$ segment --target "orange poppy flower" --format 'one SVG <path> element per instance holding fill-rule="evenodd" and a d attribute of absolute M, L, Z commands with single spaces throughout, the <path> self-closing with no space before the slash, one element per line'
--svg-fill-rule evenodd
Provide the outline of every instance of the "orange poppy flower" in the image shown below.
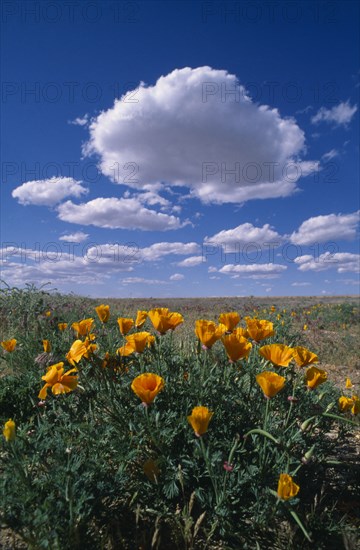
<path fill-rule="evenodd" d="M 273 323 L 269 321 L 265 320 L 253 319 L 246 317 L 247 330 L 249 335 L 254 341 L 258 342 L 266 338 L 273 336 L 275 333 L 273 329 Z"/>
<path fill-rule="evenodd" d="M 10 353 L 14 351 L 17 343 L 17 340 L 14 338 L 9 340 L 3 341 L 1 342 L 1 346 L 2 346 L 4 350 Z"/>
<path fill-rule="evenodd" d="M 269 398 L 276 396 L 278 392 L 282 390 L 285 384 L 285 378 L 281 376 L 276 373 L 269 371 L 265 371 L 255 376 L 256 380 L 263 392 L 266 397 Z"/>
<path fill-rule="evenodd" d="M 127 356 L 135 352 L 138 353 L 142 353 L 146 347 L 150 347 L 155 341 L 155 337 L 148 332 L 144 331 L 145 332 L 140 332 L 126 336 L 126 344 L 118 349 L 117 351 L 121 356 Z"/>
<path fill-rule="evenodd" d="M 43 400 L 47 397 L 47 389 L 51 387 L 53 395 L 57 395 L 70 392 L 76 388 L 78 384 L 78 376 L 71 376 L 72 373 L 76 372 L 76 368 L 70 370 L 64 373 L 63 362 L 61 362 L 54 365 L 50 366 L 46 374 L 41 378 L 46 382 L 39 394 L 38 397 Z"/>
<path fill-rule="evenodd" d="M 139 310 L 138 309 L 135 323 L 135 327 L 137 328 L 141 328 L 144 324 L 146 321 L 148 315 L 147 311 Z"/>
<path fill-rule="evenodd" d="M 287 474 L 280 474 L 277 491 L 278 497 L 284 500 L 288 500 L 295 497 L 298 493 L 300 489 L 298 485 L 294 483 L 292 477 Z"/>
<path fill-rule="evenodd" d="M 319 362 L 318 361 L 318 356 L 310 351 L 306 348 L 304 347 L 298 346 L 294 348 L 294 358 L 298 366 L 303 367 L 305 367 L 311 364 Z"/>
<path fill-rule="evenodd" d="M 199 437 L 207 432 L 208 426 L 213 414 L 207 407 L 198 406 L 193 408 L 191 415 L 187 417 L 188 421 L 194 430 L 196 436 Z"/>
<path fill-rule="evenodd" d="M 353 415 L 356 415 L 360 413 L 360 400 L 358 396 L 356 395 L 355 394 L 352 398 L 353 404 L 351 411 Z"/>
<path fill-rule="evenodd" d="M 94 320 L 93 318 L 89 318 L 87 319 L 81 320 L 80 322 L 76 322 L 72 323 L 71 327 L 73 328 L 76 333 L 77 336 L 86 336 L 90 331 Z"/>
<path fill-rule="evenodd" d="M 175 312 L 171 312 L 166 308 L 156 308 L 149 311 L 148 315 L 155 329 L 161 334 L 165 334 L 169 330 L 173 330 L 184 321 L 183 316 L 179 313 Z"/>
<path fill-rule="evenodd" d="M 236 326 L 240 321 L 240 315 L 236 312 L 230 312 L 228 313 L 221 313 L 219 317 L 219 323 L 220 323 L 226 326 L 226 330 L 230 332 L 232 332 Z"/>
<path fill-rule="evenodd" d="M 287 367 L 293 358 L 293 348 L 287 346 L 282 344 L 272 344 L 263 346 L 259 350 L 259 354 L 267 360 L 277 366 Z"/>
<path fill-rule="evenodd" d="M 240 359 L 247 358 L 252 348 L 252 344 L 245 338 L 237 333 L 236 329 L 232 334 L 226 334 L 222 337 L 222 341 L 226 350 L 228 356 L 231 361 L 236 361 Z"/>
<path fill-rule="evenodd" d="M 100 321 L 103 323 L 105 323 L 109 320 L 110 314 L 110 307 L 111 306 L 102 304 L 98 306 L 94 308 L 95 309 Z"/>
<path fill-rule="evenodd" d="M 44 340 L 42 341 L 43 345 L 43 348 L 45 353 L 50 353 L 51 351 L 51 345 L 49 341 L 50 340 Z"/>
<path fill-rule="evenodd" d="M 68 325 L 68 323 L 58 323 L 58 329 L 61 331 L 65 331 Z"/>
<path fill-rule="evenodd" d="M 349 398 L 345 396 L 341 396 L 338 401 L 339 410 L 343 412 L 344 412 L 351 409 L 353 406 L 353 402 L 352 398 Z"/>
<path fill-rule="evenodd" d="M 73 366 L 80 361 L 83 356 L 88 359 L 93 352 L 97 349 L 97 345 L 92 343 L 91 344 L 92 336 L 93 335 L 89 335 L 84 341 L 80 340 L 76 340 L 72 345 L 69 351 L 66 355 L 67 361 Z"/>
<path fill-rule="evenodd" d="M 120 332 L 122 335 L 126 335 L 130 331 L 134 324 L 134 323 L 133 319 L 129 318 L 127 318 L 119 317 L 117 320 Z"/>
<path fill-rule="evenodd" d="M 208 349 L 212 347 L 216 341 L 220 339 L 226 331 L 226 326 L 222 324 L 216 325 L 213 321 L 209 321 L 200 319 L 196 321 L 195 326 L 195 333 L 201 342 L 204 347 Z"/>
<path fill-rule="evenodd" d="M 9 419 L 5 424 L 3 430 L 3 434 L 7 442 L 15 440 L 16 436 L 16 426 L 15 422 L 11 419 Z"/>
<path fill-rule="evenodd" d="M 317 367 L 312 366 L 307 369 L 305 374 L 305 378 L 307 385 L 309 389 L 314 389 L 323 383 L 326 382 L 327 378 L 327 372 L 321 369 L 315 368 Z"/>
<path fill-rule="evenodd" d="M 151 404 L 157 395 L 164 387 L 164 382 L 163 378 L 156 374 L 152 373 L 145 373 L 136 377 L 131 384 L 131 388 L 134 392 L 141 400 L 144 404 L 148 405 Z"/>

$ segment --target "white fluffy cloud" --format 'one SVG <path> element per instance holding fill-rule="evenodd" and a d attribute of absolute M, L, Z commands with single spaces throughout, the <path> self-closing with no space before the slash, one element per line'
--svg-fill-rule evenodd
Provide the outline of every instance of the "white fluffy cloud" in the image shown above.
<path fill-rule="evenodd" d="M 330 151 L 322 155 L 322 160 L 327 161 L 329 161 L 338 156 L 339 156 L 339 151 L 338 151 L 335 149 L 331 149 Z"/>
<path fill-rule="evenodd" d="M 311 283 L 309 282 L 294 282 L 290 285 L 294 287 L 300 287 L 311 286 Z"/>
<path fill-rule="evenodd" d="M 141 250 L 141 257 L 146 261 L 154 261 L 159 259 L 165 256 L 172 255 L 191 255 L 195 254 L 200 251 L 200 247 L 197 243 L 193 242 L 188 243 L 176 242 L 161 242 L 159 243 L 155 243 Z"/>
<path fill-rule="evenodd" d="M 181 186 L 189 188 L 192 196 L 198 197 L 205 203 L 238 203 L 254 198 L 265 198 L 287 196 L 295 191 L 297 180 L 317 168 L 318 162 L 301 161 L 300 156 L 305 149 L 304 133 L 293 118 L 281 118 L 278 109 L 254 103 L 236 77 L 224 70 L 217 70 L 204 66 L 196 69 L 184 68 L 159 78 L 154 86 L 146 86 L 143 82 L 133 93 L 136 102 L 116 100 L 113 107 L 102 113 L 89 124 L 90 139 L 83 149 L 86 155 L 97 154 L 100 158 L 100 169 L 113 181 L 140 190 L 152 185 Z"/>
<path fill-rule="evenodd" d="M 345 126 L 350 122 L 357 110 L 357 105 L 351 106 L 348 100 L 339 104 L 329 109 L 322 107 L 319 110 L 311 119 L 312 124 L 316 124 L 322 122 L 327 122 Z"/>
<path fill-rule="evenodd" d="M 263 227 L 256 227 L 249 223 L 244 223 L 232 229 L 220 231 L 211 237 L 205 237 L 204 244 L 208 245 L 212 244 L 221 246 L 225 248 L 229 251 L 239 249 L 240 246 L 250 244 L 254 244 L 261 247 L 267 243 L 278 244 L 279 246 L 284 239 L 266 223 Z"/>
<path fill-rule="evenodd" d="M 346 240 L 356 239 L 357 227 L 360 221 L 360 211 L 349 214 L 336 214 L 322 215 L 310 218 L 302 223 L 298 230 L 292 233 L 290 239 L 293 244 L 300 245 L 308 245 L 318 242 Z"/>
<path fill-rule="evenodd" d="M 0 250 L 3 265 L 2 267 L 3 275 L 7 282 L 16 285 L 22 285 L 28 282 L 32 282 L 36 284 L 43 284 L 49 282 L 62 286 L 68 284 L 103 284 L 110 279 L 111 275 L 122 272 L 128 272 L 133 271 L 133 267 L 123 259 L 116 261 L 108 261 L 88 252 L 80 256 L 61 250 L 60 246 L 56 251 L 45 247 L 41 250 L 19 248 L 21 247 L 7 247 Z"/>
<path fill-rule="evenodd" d="M 124 278 L 121 282 L 126 285 L 131 284 L 140 284 L 157 285 L 161 284 L 161 285 L 165 284 L 169 284 L 168 281 L 161 280 L 155 279 L 148 279 L 140 277 L 126 277 L 128 278 Z"/>
<path fill-rule="evenodd" d="M 111 264 L 113 262 L 124 262 L 128 264 L 139 264 L 143 262 L 155 262 L 171 255 L 180 256 L 186 256 L 197 252 L 201 249 L 198 244 L 194 242 L 187 243 L 177 242 L 163 242 L 155 243 L 147 247 L 141 248 L 136 241 L 125 243 L 109 243 L 89 246 L 86 250 L 87 257 Z"/>
<path fill-rule="evenodd" d="M 103 284 L 116 274 L 124 272 L 133 272 L 136 267 L 144 262 L 155 262 L 170 255 L 187 255 L 198 251 L 200 247 L 197 243 L 165 242 L 155 243 L 147 247 L 141 248 L 135 243 L 120 244 L 116 243 L 94 244 L 75 246 L 75 241 L 70 241 L 74 243 L 74 248 L 70 248 L 66 245 L 62 248 L 59 243 L 51 243 L 40 249 L 29 249 L 8 245 L 0 249 L 0 261 L 4 278 L 9 282 L 16 285 L 21 285 L 27 282 L 32 282 L 39 284 L 50 282 L 62 285 L 67 284 Z M 140 282 L 148 284 L 158 284 L 159 280 L 134 276 L 124 281 L 131 285 Z M 180 274 L 173 274 L 166 282 L 180 280 L 185 277 Z"/>
<path fill-rule="evenodd" d="M 294 262 L 298 265 L 298 269 L 302 271 L 322 271 L 330 269 L 336 269 L 338 273 L 353 272 L 360 272 L 360 255 L 351 253 L 333 253 L 327 252 L 317 257 L 309 255 L 305 255 L 295 258 Z"/>
<path fill-rule="evenodd" d="M 179 281 L 184 279 L 185 278 L 183 274 L 176 273 L 172 275 L 171 275 L 169 279 L 172 281 Z"/>
<path fill-rule="evenodd" d="M 88 124 L 89 120 L 89 116 L 90 115 L 86 114 L 82 117 L 78 117 L 73 120 L 71 120 L 70 119 L 69 124 L 80 126 L 85 126 Z"/>
<path fill-rule="evenodd" d="M 64 199 L 71 196 L 78 198 L 87 193 L 89 191 L 81 185 L 82 182 L 69 177 L 53 177 L 49 179 L 29 181 L 16 188 L 12 192 L 12 196 L 18 200 L 20 204 L 25 205 L 52 206 L 59 203 Z"/>
<path fill-rule="evenodd" d="M 199 255 L 195 256 L 192 256 L 181 261 L 182 262 L 177 263 L 177 266 L 182 267 L 194 267 L 201 264 L 205 262 L 206 260 L 203 255 Z"/>
<path fill-rule="evenodd" d="M 69 234 L 59 237 L 59 241 L 63 241 L 75 243 L 80 243 L 86 240 L 89 236 L 89 234 L 80 231 L 70 234 Z"/>
<path fill-rule="evenodd" d="M 283 273 L 288 267 L 280 264 L 268 263 L 266 264 L 251 264 L 247 265 L 235 264 L 227 264 L 222 267 L 218 272 L 229 275 L 234 275 L 250 276 L 254 278 L 269 278 L 267 277 Z"/>
<path fill-rule="evenodd" d="M 179 229 L 182 225 L 179 218 L 172 215 L 161 213 L 143 206 L 137 198 L 104 198 L 100 197 L 85 203 L 74 204 L 71 200 L 59 205 L 58 210 L 59 218 L 63 221 L 84 225 L 91 225 L 104 228 L 135 229 L 154 231 L 161 231 Z"/>

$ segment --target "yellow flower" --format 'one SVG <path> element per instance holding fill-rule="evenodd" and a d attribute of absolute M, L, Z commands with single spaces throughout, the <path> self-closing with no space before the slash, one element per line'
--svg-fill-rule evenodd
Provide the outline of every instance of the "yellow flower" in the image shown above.
<path fill-rule="evenodd" d="M 188 421 L 194 430 L 196 436 L 199 437 L 207 431 L 209 423 L 213 415 L 213 413 L 206 407 L 198 406 L 193 408 L 191 415 L 187 417 Z"/>
<path fill-rule="evenodd" d="M 102 304 L 98 306 L 94 308 L 95 309 L 100 321 L 103 323 L 105 323 L 109 320 L 110 314 L 110 307 L 111 306 Z"/>
<path fill-rule="evenodd" d="M 134 324 L 134 323 L 133 319 L 129 318 L 125 318 L 119 317 L 117 320 L 120 332 L 122 335 L 126 335 L 130 331 Z"/>
<path fill-rule="evenodd" d="M 145 347 L 150 347 L 155 341 L 155 337 L 148 332 L 144 331 L 145 332 L 140 332 L 126 336 L 126 344 L 117 350 L 118 353 L 123 356 L 127 356 L 135 352 L 138 353 L 142 353 L 145 349 Z"/>
<path fill-rule="evenodd" d="M 68 325 L 68 323 L 58 323 L 58 329 L 61 331 L 65 331 Z"/>
<path fill-rule="evenodd" d="M 278 487 L 277 491 L 278 497 L 284 500 L 288 500 L 296 496 L 301 488 L 298 485 L 294 483 L 292 477 L 287 474 L 281 474 L 278 483 Z"/>
<path fill-rule="evenodd" d="M 201 342 L 203 346 L 208 349 L 212 347 L 217 340 L 219 340 L 226 331 L 226 326 L 222 324 L 216 325 L 213 321 L 209 321 L 200 319 L 196 321 L 195 326 L 195 333 Z"/>
<path fill-rule="evenodd" d="M 144 324 L 146 320 L 148 315 L 147 311 L 139 310 L 138 309 L 135 323 L 135 327 L 137 328 L 141 328 Z"/>
<path fill-rule="evenodd" d="M 307 324 L 304 324 L 303 326 L 303 330 L 306 331 L 307 331 L 308 327 Z"/>
<path fill-rule="evenodd" d="M 360 413 L 360 400 L 358 396 L 356 395 L 355 394 L 352 398 L 353 403 L 353 407 L 352 407 L 351 411 L 353 415 L 356 415 Z"/>
<path fill-rule="evenodd" d="M 269 398 L 276 396 L 278 392 L 282 390 L 285 384 L 285 378 L 281 376 L 276 373 L 269 371 L 265 371 L 255 376 L 258 384 L 261 388 L 265 396 Z"/>
<path fill-rule="evenodd" d="M 294 358 L 298 366 L 303 367 L 305 367 L 311 364 L 319 362 L 318 361 L 318 356 L 306 348 L 304 347 L 298 346 L 294 348 Z"/>
<path fill-rule="evenodd" d="M 227 331 L 232 332 L 240 320 L 240 315 L 236 312 L 231 312 L 227 313 L 221 313 L 219 317 L 219 323 L 225 325 Z"/>
<path fill-rule="evenodd" d="M 183 323 L 183 317 L 180 313 L 174 312 L 169 312 L 168 308 L 156 308 L 149 311 L 148 315 L 155 329 L 161 334 L 165 334 L 169 330 L 174 330 L 179 324 Z"/>
<path fill-rule="evenodd" d="M 287 346 L 282 344 L 272 344 L 261 347 L 259 350 L 260 355 L 271 362 L 276 366 L 287 367 L 293 358 L 293 348 Z"/>
<path fill-rule="evenodd" d="M 246 317 L 247 330 L 250 337 L 257 342 L 269 337 L 273 336 L 275 334 L 273 328 L 273 323 L 266 320 L 253 319 Z"/>
<path fill-rule="evenodd" d="M 240 327 L 238 327 L 232 332 L 236 333 L 238 337 L 242 336 L 242 337 L 247 339 L 249 338 L 249 334 L 246 328 Z"/>
<path fill-rule="evenodd" d="M 42 341 L 43 345 L 44 352 L 49 353 L 51 352 L 51 345 L 49 341 L 50 340 L 44 340 Z"/>
<path fill-rule="evenodd" d="M 164 382 L 163 378 L 156 374 L 152 373 L 145 373 L 136 377 L 131 384 L 131 388 L 134 392 L 141 400 L 141 401 L 147 405 L 151 404 L 157 395 L 164 387 Z"/>
<path fill-rule="evenodd" d="M 71 327 L 73 328 L 76 333 L 77 336 L 86 336 L 90 331 L 94 320 L 93 318 L 89 318 L 87 319 L 81 320 L 80 322 L 76 322 L 72 323 Z"/>
<path fill-rule="evenodd" d="M 108 352 L 106 352 L 104 356 L 104 358 L 102 362 L 102 367 L 105 368 L 109 365 L 110 361 L 110 353 Z"/>
<path fill-rule="evenodd" d="M 344 412 L 351 409 L 353 406 L 353 399 L 345 396 L 341 396 L 338 401 L 338 404 L 340 411 Z"/>
<path fill-rule="evenodd" d="M 347 389 L 351 389 L 353 386 L 353 385 L 350 378 L 346 378 L 346 381 L 345 386 Z"/>
<path fill-rule="evenodd" d="M 87 349 L 87 353 L 83 355 L 87 358 L 89 358 L 89 355 L 93 353 L 98 348 L 97 344 L 91 342 L 95 339 L 95 335 L 94 334 L 90 334 L 85 338 L 84 343 Z"/>
<path fill-rule="evenodd" d="M 47 311 L 43 314 L 47 317 L 50 317 L 51 315 L 51 311 L 49 310 L 50 311 Z"/>
<path fill-rule="evenodd" d="M 5 424 L 3 430 L 3 434 L 7 442 L 12 441 L 15 439 L 16 435 L 16 427 L 15 422 L 11 419 L 9 419 Z"/>
<path fill-rule="evenodd" d="M 243 358 L 247 358 L 252 348 L 252 344 L 245 338 L 241 334 L 238 334 L 237 329 L 233 332 L 234 333 L 223 335 L 222 340 L 228 356 L 231 361 L 236 361 Z"/>
<path fill-rule="evenodd" d="M 271 312 L 275 312 L 276 311 L 276 307 L 274 305 L 272 306 L 271 306 L 270 310 Z"/>
<path fill-rule="evenodd" d="M 323 370 L 313 366 L 307 369 L 305 375 L 306 382 L 309 389 L 314 389 L 318 386 L 327 381 L 327 372 Z"/>
<path fill-rule="evenodd" d="M 51 386 L 53 395 L 57 395 L 70 392 L 76 388 L 78 384 L 78 376 L 69 376 L 73 373 L 76 372 L 76 368 L 70 370 L 64 373 L 63 362 L 61 362 L 54 365 L 50 366 L 46 374 L 41 378 L 46 382 L 39 394 L 38 397 L 43 400 L 47 397 L 47 389 Z"/>
<path fill-rule="evenodd" d="M 80 340 L 76 340 L 72 345 L 69 351 L 66 355 L 66 358 L 69 363 L 73 366 L 80 361 L 82 357 L 86 355 L 88 351 L 88 349 L 85 343 L 86 342 L 84 342 Z"/>
<path fill-rule="evenodd" d="M 13 339 L 4 341 L 1 342 L 1 347 L 2 345 L 3 349 L 10 353 L 11 352 L 13 352 L 16 346 L 17 342 L 17 341 L 14 337 Z"/>

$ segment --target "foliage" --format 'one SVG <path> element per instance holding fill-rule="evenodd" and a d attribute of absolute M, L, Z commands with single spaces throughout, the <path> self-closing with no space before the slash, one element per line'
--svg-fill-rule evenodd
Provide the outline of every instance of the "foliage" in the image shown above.
<path fill-rule="evenodd" d="M 337 402 L 341 394 L 329 379 L 314 389 L 308 390 L 304 375 L 306 370 L 293 362 L 287 367 L 277 367 L 258 353 L 263 344 L 279 343 L 295 346 L 302 342 L 301 333 L 295 331 L 291 312 L 274 310 L 250 312 L 260 319 L 271 319 L 276 334 L 258 343 L 254 341 L 248 359 L 230 363 L 220 338 L 210 349 L 203 349 L 196 337 L 176 338 L 178 328 L 159 335 L 148 319 L 142 328 L 156 336 L 154 345 L 149 344 L 142 353 L 115 353 L 128 342 L 118 329 L 117 314 L 129 315 L 111 310 L 109 320 L 97 316 L 94 306 L 49 293 L 29 287 L 25 290 L 9 289 L 3 294 L 0 309 L 7 321 L 5 338 L 17 337 L 18 343 L 13 353 L 2 352 L 3 375 L 0 380 L 0 419 L 3 424 L 11 417 L 16 423 L 16 440 L 1 442 L 1 523 L 22 537 L 30 549 L 164 548 L 192 549 L 219 548 L 341 548 L 342 537 L 352 537 L 352 526 L 336 506 L 338 495 L 326 482 L 329 471 L 340 471 L 354 489 L 351 467 L 337 458 L 337 451 L 349 440 L 357 419 L 351 412 L 339 413 Z M 95 319 L 91 329 L 96 347 L 81 357 L 77 364 L 78 387 L 66 394 L 54 395 L 49 386 L 46 400 L 37 399 L 48 367 L 63 361 L 66 370 L 72 369 L 65 358 L 76 337 L 70 324 L 91 317 Z M 153 373 L 164 379 L 145 407 L 141 400 L 142 392 L 130 389 L 134 379 L 143 373 Z M 274 372 L 286 378 L 285 387 L 267 400 L 255 378 L 264 371 Z M 288 474 L 301 489 L 287 500 L 277 495 L 280 474 Z M 188 418 L 199 405 L 207 416 L 198 438 Z M 46 353 L 42 347 L 42 339 L 50 340 L 51 351 Z M 68 322 L 64 332 L 58 329 L 58 322 Z M 87 336 L 78 336 L 85 344 Z"/>

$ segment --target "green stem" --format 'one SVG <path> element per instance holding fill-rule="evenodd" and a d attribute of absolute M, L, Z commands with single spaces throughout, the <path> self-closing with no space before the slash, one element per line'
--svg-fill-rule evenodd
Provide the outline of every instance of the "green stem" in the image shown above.
<path fill-rule="evenodd" d="M 266 448 L 267 442 L 265 437 L 264 439 L 261 453 L 260 457 L 261 469 L 263 471 L 266 460 Z M 263 431 L 267 433 L 267 425 L 270 399 L 268 397 L 266 400 L 265 416 L 264 417 Z"/>
<path fill-rule="evenodd" d="M 312 540 L 310 536 L 306 530 L 300 519 L 296 513 L 295 511 L 288 509 L 288 510 L 293 518 L 294 518 L 296 522 L 299 526 L 307 540 L 310 542 L 312 542 Z"/>
<path fill-rule="evenodd" d="M 153 434 L 149 415 L 148 406 L 147 406 L 145 407 L 144 408 L 145 412 L 146 426 L 148 434 L 149 437 L 155 448 L 162 454 L 162 449 L 160 444 Z"/>
<path fill-rule="evenodd" d="M 205 463 L 208 471 L 208 473 L 214 490 L 216 502 L 217 507 L 220 503 L 220 501 L 217 486 L 216 481 L 214 477 L 210 461 L 202 438 L 200 435 L 200 445 Z"/>
<path fill-rule="evenodd" d="M 292 398 L 290 405 L 289 409 L 284 426 L 284 430 L 286 429 L 290 418 L 293 407 L 293 400 Z M 293 387 L 292 396 L 290 397 L 294 398 L 297 385 L 297 379 L 294 380 Z"/>
<path fill-rule="evenodd" d="M 239 444 L 239 440 L 237 437 L 230 451 L 227 461 L 229 465 L 231 465 L 233 458 L 235 452 Z M 219 505 L 224 501 L 225 497 L 227 478 L 228 480 L 229 472 L 225 470 L 225 473 L 222 491 L 221 498 L 219 502 Z"/>

